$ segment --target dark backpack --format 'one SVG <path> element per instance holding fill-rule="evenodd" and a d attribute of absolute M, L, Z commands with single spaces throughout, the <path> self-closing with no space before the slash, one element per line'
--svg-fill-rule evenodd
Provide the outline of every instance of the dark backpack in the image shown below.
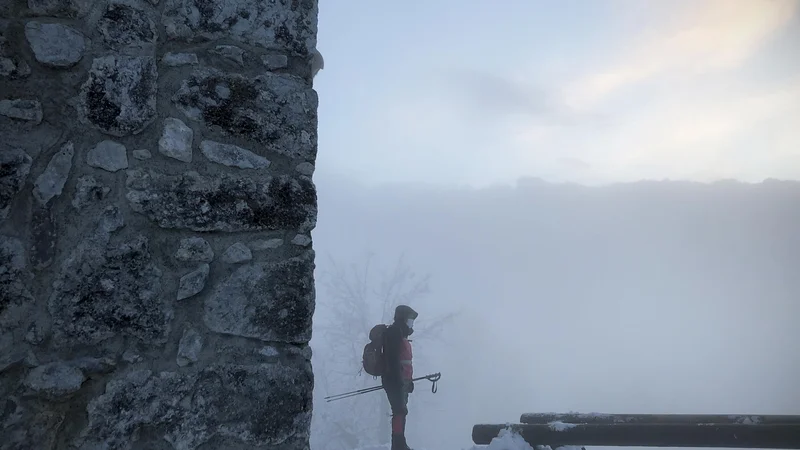
<path fill-rule="evenodd" d="M 362 365 L 365 372 L 375 377 L 382 376 L 384 372 L 385 368 L 383 349 L 383 341 L 384 333 L 389 326 L 380 324 L 375 326 L 370 330 L 369 335 L 370 342 L 365 345 L 362 358 Z"/>

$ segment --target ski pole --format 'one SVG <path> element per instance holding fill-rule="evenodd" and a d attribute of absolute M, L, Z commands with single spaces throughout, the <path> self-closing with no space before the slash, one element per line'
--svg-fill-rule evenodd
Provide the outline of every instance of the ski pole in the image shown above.
<path fill-rule="evenodd" d="M 383 386 L 374 386 L 366 388 L 335 395 L 325 397 L 324 399 L 329 402 L 342 399 L 377 391 L 383 389 Z M 431 392 L 435 394 L 438 390 L 437 382 L 441 379 L 441 373 L 436 373 L 412 379 L 412 381 L 428 380 L 432 382 Z"/>

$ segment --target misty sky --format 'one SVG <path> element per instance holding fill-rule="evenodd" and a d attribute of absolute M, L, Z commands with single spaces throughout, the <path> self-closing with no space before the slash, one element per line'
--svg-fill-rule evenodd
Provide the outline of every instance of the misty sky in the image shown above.
<path fill-rule="evenodd" d="M 364 342 L 326 342 L 325 327 L 357 335 L 382 319 L 377 313 L 362 314 L 333 297 L 323 282 L 333 269 L 331 261 L 359 266 L 369 251 L 385 269 L 402 256 L 415 273 L 432 275 L 431 295 L 408 300 L 420 313 L 418 324 L 457 310 L 461 315 L 447 327 L 446 341 L 414 340 L 417 373 L 443 372 L 439 393 L 432 395 L 425 384 L 413 395 L 408 434 L 412 448 L 467 449 L 473 424 L 515 422 L 523 412 L 559 412 L 800 414 L 800 329 L 796 326 L 800 311 L 800 182 L 761 182 L 769 178 L 800 180 L 800 0 L 697 0 L 405 1 L 336 0 L 320 2 L 319 44 L 326 66 L 314 81 L 320 96 L 319 151 L 314 178 L 319 194 L 319 222 L 313 233 L 318 279 L 314 337 L 315 397 L 314 450 L 354 449 L 343 436 L 368 442 L 381 415 L 367 410 L 365 425 L 356 414 L 371 401 L 365 396 L 327 405 L 321 397 L 369 385 L 373 381 L 357 375 Z M 710 182 L 730 178 L 750 183 L 625 183 L 644 179 Z M 534 178 L 589 186 L 544 183 Z M 382 282 L 373 270 L 370 283 Z"/>
<path fill-rule="evenodd" d="M 757 182 L 767 178 L 798 179 L 800 169 L 800 0 L 674 0 L 648 3 L 636 0 L 578 1 L 507 0 L 502 2 L 453 0 L 389 2 L 338 0 L 320 3 L 319 46 L 327 64 L 314 83 L 320 94 L 320 135 L 318 171 L 368 182 L 419 182 L 478 186 L 512 182 L 522 176 L 590 184 L 646 179 L 684 179 L 704 181 L 729 178 Z"/>

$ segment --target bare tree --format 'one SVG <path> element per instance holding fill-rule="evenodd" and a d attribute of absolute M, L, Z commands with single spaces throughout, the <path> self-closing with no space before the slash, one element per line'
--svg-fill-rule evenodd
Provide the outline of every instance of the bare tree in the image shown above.
<path fill-rule="evenodd" d="M 389 426 L 390 415 L 388 402 L 381 391 L 331 403 L 322 402 L 322 397 L 378 384 L 380 380 L 360 371 L 363 346 L 367 343 L 369 330 L 378 323 L 391 323 L 396 305 L 402 304 L 419 304 L 424 296 L 430 293 L 430 274 L 418 275 L 406 262 L 402 254 L 391 269 L 383 270 L 376 266 L 373 254 L 368 252 L 360 264 L 351 263 L 345 266 L 328 257 L 329 270 L 321 270 L 317 282 L 325 289 L 317 306 L 319 312 L 315 321 L 315 341 L 319 338 L 322 351 L 315 351 L 315 376 L 318 391 L 315 395 L 314 434 L 325 435 L 313 441 L 325 442 L 324 447 L 315 446 L 315 450 L 350 449 L 367 444 L 387 444 L 390 436 Z M 420 341 L 440 339 L 444 326 L 457 315 L 449 315 L 427 319 L 415 332 L 414 339 Z"/>

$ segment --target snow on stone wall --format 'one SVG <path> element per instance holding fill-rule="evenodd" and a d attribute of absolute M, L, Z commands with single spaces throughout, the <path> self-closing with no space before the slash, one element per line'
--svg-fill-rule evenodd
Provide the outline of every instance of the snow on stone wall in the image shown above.
<path fill-rule="evenodd" d="M 317 93 L 313 90 L 312 58 L 316 50 L 317 0 L 9 0 L 0 2 L 0 380 L 0 449 L 137 449 L 308 448 L 313 378 L 308 344 L 315 305 L 313 248 L 310 234 L 316 224 L 317 198 L 312 178 L 317 148 Z"/>

